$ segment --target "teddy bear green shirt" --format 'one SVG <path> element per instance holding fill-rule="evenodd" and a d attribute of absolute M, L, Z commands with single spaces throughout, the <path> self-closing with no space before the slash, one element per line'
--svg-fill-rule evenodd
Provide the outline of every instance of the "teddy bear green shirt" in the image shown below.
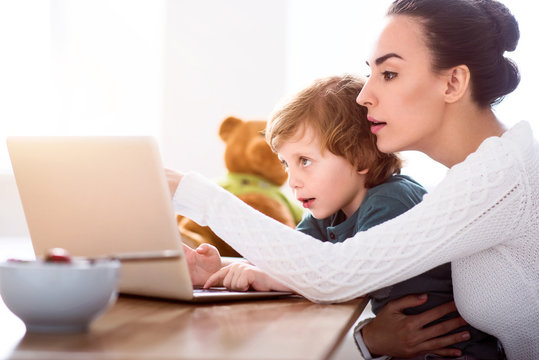
<path fill-rule="evenodd" d="M 300 222 L 303 216 L 303 209 L 294 203 L 284 194 L 279 186 L 271 183 L 259 176 L 251 174 L 229 172 L 225 177 L 218 180 L 217 183 L 228 191 L 236 195 L 240 195 L 248 193 L 261 193 L 285 204 L 292 214 L 296 224 Z"/>

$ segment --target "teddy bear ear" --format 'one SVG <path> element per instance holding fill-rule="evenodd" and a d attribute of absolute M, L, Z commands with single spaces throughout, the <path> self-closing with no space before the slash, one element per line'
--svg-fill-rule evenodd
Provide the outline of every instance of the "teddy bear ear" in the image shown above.
<path fill-rule="evenodd" d="M 226 142 L 228 138 L 235 128 L 243 122 L 241 119 L 231 116 L 227 118 L 221 123 L 219 130 L 219 135 L 222 140 Z"/>

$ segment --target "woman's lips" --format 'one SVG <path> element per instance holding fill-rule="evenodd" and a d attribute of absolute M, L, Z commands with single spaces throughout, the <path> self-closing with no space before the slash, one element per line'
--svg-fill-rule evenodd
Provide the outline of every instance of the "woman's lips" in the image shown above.
<path fill-rule="evenodd" d="M 384 127 L 386 126 L 386 123 L 373 123 L 370 128 L 371 132 L 371 133 L 376 134 Z"/>
<path fill-rule="evenodd" d="M 381 122 L 376 120 L 375 118 L 368 116 L 367 119 L 371 122 L 371 126 L 370 129 L 373 134 L 377 134 L 381 129 L 387 125 L 387 123 L 385 122 Z"/>

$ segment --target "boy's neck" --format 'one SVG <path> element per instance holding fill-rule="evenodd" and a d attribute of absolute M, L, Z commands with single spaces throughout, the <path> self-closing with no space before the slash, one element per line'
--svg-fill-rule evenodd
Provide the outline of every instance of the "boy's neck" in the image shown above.
<path fill-rule="evenodd" d="M 353 200 L 346 206 L 340 209 L 344 214 L 346 218 L 347 219 L 353 215 L 360 207 L 367 193 L 368 189 L 364 187 L 357 191 L 357 193 Z"/>

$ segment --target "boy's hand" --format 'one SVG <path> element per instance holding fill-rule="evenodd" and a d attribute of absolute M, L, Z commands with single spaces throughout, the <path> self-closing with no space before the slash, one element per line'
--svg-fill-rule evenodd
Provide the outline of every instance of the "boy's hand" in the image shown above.
<path fill-rule="evenodd" d="M 204 284 L 212 274 L 221 269 L 221 258 L 217 248 L 209 244 L 202 244 L 195 249 L 195 250 L 183 243 L 183 247 L 190 274 L 191 280 L 193 285 L 200 286 Z"/>
<path fill-rule="evenodd" d="M 231 290 L 240 291 L 246 291 L 251 288 L 260 291 L 269 291 L 273 290 L 278 291 L 291 291 L 291 290 L 252 264 L 237 262 L 224 267 L 214 274 L 210 276 L 204 285 L 204 288 L 208 288 L 212 286 L 218 286 L 222 285 Z"/>

